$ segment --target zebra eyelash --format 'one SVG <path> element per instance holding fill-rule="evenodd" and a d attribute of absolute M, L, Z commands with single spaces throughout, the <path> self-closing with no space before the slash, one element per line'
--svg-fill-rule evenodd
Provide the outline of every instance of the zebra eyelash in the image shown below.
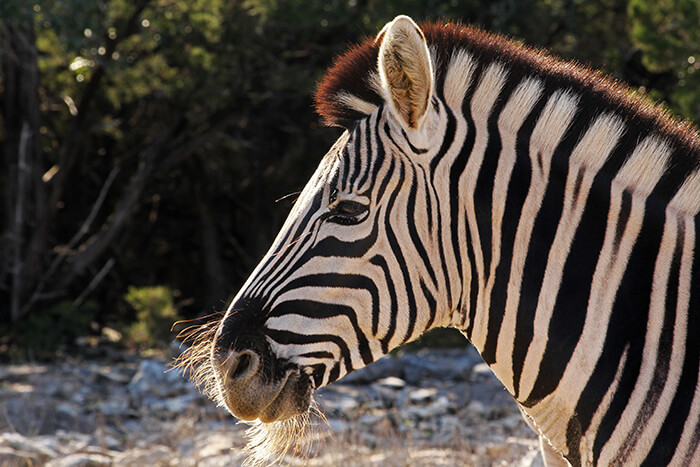
<path fill-rule="evenodd" d="M 329 195 L 328 210 L 321 218 L 337 224 L 346 225 L 354 225 L 363 221 L 367 218 L 367 214 L 369 210 L 369 205 L 354 199 L 338 199 L 338 189 L 334 187 Z"/>
<path fill-rule="evenodd" d="M 369 206 L 354 200 L 340 200 L 330 207 L 324 218 L 331 222 L 343 225 L 355 225 L 365 220 L 368 216 Z"/>

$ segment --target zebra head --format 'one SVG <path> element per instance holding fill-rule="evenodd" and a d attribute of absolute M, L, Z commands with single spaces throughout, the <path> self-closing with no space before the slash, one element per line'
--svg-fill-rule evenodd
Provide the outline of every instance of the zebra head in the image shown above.
<path fill-rule="evenodd" d="M 319 91 L 319 105 L 335 106 L 346 114 L 345 131 L 324 158 L 298 199 L 272 246 L 232 302 L 211 340 L 210 359 L 218 399 L 238 418 L 273 423 L 308 411 L 312 391 L 368 364 L 430 328 L 448 324 L 454 286 L 446 282 L 448 275 L 439 268 L 446 263 L 439 247 L 443 233 L 438 205 L 441 177 L 430 165 L 447 121 L 443 104 L 434 95 L 433 65 L 424 36 L 416 24 L 408 17 L 398 17 L 380 32 L 373 53 L 364 58 L 372 64 L 361 82 L 374 97 L 367 100 L 344 90 L 347 86 L 332 76 L 350 65 L 338 62 Z"/>

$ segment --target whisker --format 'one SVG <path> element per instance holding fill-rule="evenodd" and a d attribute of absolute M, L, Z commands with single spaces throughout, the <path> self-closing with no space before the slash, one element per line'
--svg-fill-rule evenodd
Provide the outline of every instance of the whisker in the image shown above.
<path fill-rule="evenodd" d="M 301 191 L 296 191 L 283 196 L 275 201 L 277 203 L 286 199 L 293 196 L 301 194 Z"/>
<path fill-rule="evenodd" d="M 281 254 L 289 248 L 296 244 L 298 242 L 302 240 L 306 236 L 312 235 L 311 234 L 311 232 L 306 232 L 295 239 L 291 241 L 284 246 L 277 252 L 272 255 L 273 256 L 277 256 Z"/>

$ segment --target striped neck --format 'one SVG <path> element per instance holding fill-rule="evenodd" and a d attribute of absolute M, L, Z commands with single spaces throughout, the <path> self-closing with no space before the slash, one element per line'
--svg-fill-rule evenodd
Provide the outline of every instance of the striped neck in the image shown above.
<path fill-rule="evenodd" d="M 450 212 L 457 217 L 455 247 L 463 279 L 459 313 L 453 316 L 452 324 L 463 330 L 504 385 L 529 411 L 545 435 L 560 452 L 566 452 L 566 434 L 589 377 L 594 373 L 605 350 L 601 332 L 619 333 L 615 359 L 623 366 L 610 366 L 606 380 L 618 385 L 627 358 L 639 359 L 639 355 L 629 356 L 632 322 L 640 322 L 636 314 L 649 309 L 650 330 L 638 329 L 638 335 L 659 339 L 669 318 L 689 312 L 667 303 L 666 294 L 689 296 L 692 285 L 688 271 L 682 284 L 672 284 L 671 262 L 677 257 L 676 268 L 681 268 L 682 257 L 693 252 L 694 236 L 693 223 L 700 210 L 698 152 L 681 137 L 636 125 L 636 121 L 575 89 L 564 87 L 550 76 L 522 76 L 498 62 L 481 64 L 465 53 L 454 54 L 444 74 L 444 87 L 440 93 L 454 118 L 454 140 L 464 144 L 450 161 L 450 192 L 445 199 L 460 201 Z M 637 367 L 653 375 L 655 356 Z M 640 239 L 649 239 L 650 247 L 640 246 Z M 686 335 L 678 334 L 679 346 Z"/>

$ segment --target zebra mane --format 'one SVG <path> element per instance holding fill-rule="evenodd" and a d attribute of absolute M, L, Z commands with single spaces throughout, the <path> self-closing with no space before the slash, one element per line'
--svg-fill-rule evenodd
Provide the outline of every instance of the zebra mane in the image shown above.
<path fill-rule="evenodd" d="M 673 116 L 659 105 L 653 103 L 628 86 L 572 61 L 565 61 L 554 57 L 542 50 L 529 47 L 500 35 L 489 33 L 468 25 L 441 22 L 419 24 L 433 55 L 437 95 L 441 96 L 448 64 L 454 53 L 463 50 L 469 52 L 483 67 L 495 62 L 503 64 L 511 76 L 536 77 L 552 87 L 568 89 L 580 98 L 581 107 L 592 114 L 611 112 L 621 117 L 627 124 L 640 130 L 640 134 L 653 133 L 670 142 L 679 152 L 689 154 L 687 163 L 700 165 L 700 136 L 692 123 Z M 338 57 L 319 83 L 314 97 L 316 110 L 327 125 L 347 127 L 383 103 L 378 88 L 377 58 L 382 36 L 366 39 Z"/>

